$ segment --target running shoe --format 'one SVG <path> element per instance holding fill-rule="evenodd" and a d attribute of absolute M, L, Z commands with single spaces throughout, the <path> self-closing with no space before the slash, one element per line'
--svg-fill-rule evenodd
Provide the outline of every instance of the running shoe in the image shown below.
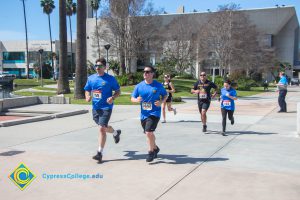
<path fill-rule="evenodd" d="M 146 162 L 152 162 L 154 160 L 155 156 L 155 152 L 154 151 L 150 151 L 149 150 L 148 155 L 146 159 Z"/>
<path fill-rule="evenodd" d="M 117 130 L 117 135 L 112 137 L 114 137 L 114 140 L 116 144 L 119 143 L 120 140 L 121 130 Z"/>
<path fill-rule="evenodd" d="M 93 157 L 94 160 L 98 160 L 100 163 L 102 160 L 102 153 L 100 152 L 96 152 L 98 153 L 94 156 Z"/>
<path fill-rule="evenodd" d="M 203 125 L 203 127 L 202 132 L 206 133 L 207 131 L 207 125 Z"/>
<path fill-rule="evenodd" d="M 157 158 L 157 156 L 160 150 L 158 146 L 157 145 L 155 150 L 154 148 L 154 154 L 155 152 L 154 158 Z"/>
<path fill-rule="evenodd" d="M 178 114 L 177 113 L 177 112 L 176 108 L 173 108 L 174 115 Z"/>
<path fill-rule="evenodd" d="M 166 120 L 164 120 L 160 123 L 166 123 Z"/>
<path fill-rule="evenodd" d="M 234 123 L 234 117 L 232 115 L 231 124 L 232 126 Z"/>
<path fill-rule="evenodd" d="M 229 136 L 224 132 L 222 132 L 222 136 Z"/>

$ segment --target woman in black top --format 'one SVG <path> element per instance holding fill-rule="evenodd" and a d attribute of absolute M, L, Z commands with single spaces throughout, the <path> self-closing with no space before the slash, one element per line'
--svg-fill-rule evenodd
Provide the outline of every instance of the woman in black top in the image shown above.
<path fill-rule="evenodd" d="M 162 123 L 166 123 L 166 104 L 168 108 L 168 111 L 173 111 L 175 116 L 177 112 L 176 109 L 177 108 L 172 108 L 172 93 L 176 92 L 175 91 L 175 89 L 171 81 L 170 80 L 170 75 L 164 75 L 164 82 L 162 83 L 168 94 L 168 95 L 167 99 L 165 103 L 163 103 L 162 107 L 163 115 L 163 119 Z"/>

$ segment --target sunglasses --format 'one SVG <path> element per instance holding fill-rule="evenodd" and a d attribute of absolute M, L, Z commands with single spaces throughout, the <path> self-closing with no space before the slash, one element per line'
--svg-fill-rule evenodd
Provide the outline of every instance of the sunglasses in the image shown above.
<path fill-rule="evenodd" d="M 93 67 L 98 68 L 103 68 L 105 66 L 103 65 L 96 65 Z"/>
<path fill-rule="evenodd" d="M 206 74 L 200 74 L 200 76 L 206 76 Z"/>
<path fill-rule="evenodd" d="M 145 75 L 146 74 L 152 73 L 152 71 L 144 71 Z"/>

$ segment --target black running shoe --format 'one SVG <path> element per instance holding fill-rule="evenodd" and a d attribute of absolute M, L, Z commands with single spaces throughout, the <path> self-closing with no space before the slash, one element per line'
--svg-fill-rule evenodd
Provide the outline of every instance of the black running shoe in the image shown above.
<path fill-rule="evenodd" d="M 203 126 L 202 132 L 206 133 L 207 131 L 207 127 L 208 126 L 204 125 Z"/>
<path fill-rule="evenodd" d="M 154 154 L 155 152 L 154 158 L 157 158 L 157 156 L 160 150 L 158 146 L 157 145 L 155 150 L 154 148 Z"/>
<path fill-rule="evenodd" d="M 146 161 L 147 162 L 152 162 L 154 160 L 155 156 L 155 152 L 153 151 L 149 151 L 148 154 Z"/>
<path fill-rule="evenodd" d="M 226 131 L 222 132 L 222 136 L 229 136 L 224 132 Z"/>
<path fill-rule="evenodd" d="M 100 152 L 96 152 L 98 153 L 94 156 L 93 157 L 94 160 L 98 160 L 100 163 L 102 160 L 102 153 Z"/>
<path fill-rule="evenodd" d="M 117 130 L 117 135 L 112 137 L 114 137 L 114 140 L 116 144 L 119 143 L 120 140 L 121 130 Z"/>
<path fill-rule="evenodd" d="M 232 126 L 234 123 L 234 117 L 232 115 L 231 124 Z"/>

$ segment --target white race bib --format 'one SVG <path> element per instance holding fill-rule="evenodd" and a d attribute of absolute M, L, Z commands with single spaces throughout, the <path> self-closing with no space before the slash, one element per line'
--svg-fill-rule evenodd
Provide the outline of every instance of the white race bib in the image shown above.
<path fill-rule="evenodd" d="M 231 101 L 229 100 L 223 100 L 223 106 L 231 106 Z"/>
<path fill-rule="evenodd" d="M 143 102 L 142 105 L 142 109 L 145 110 L 152 110 L 152 103 L 150 102 Z"/>
<path fill-rule="evenodd" d="M 199 98 L 202 99 L 207 99 L 207 93 L 205 92 L 200 92 L 199 94 Z"/>
<path fill-rule="evenodd" d="M 102 91 L 98 90 L 95 90 L 91 93 L 93 93 L 93 98 L 97 99 L 101 99 L 102 97 Z"/>

